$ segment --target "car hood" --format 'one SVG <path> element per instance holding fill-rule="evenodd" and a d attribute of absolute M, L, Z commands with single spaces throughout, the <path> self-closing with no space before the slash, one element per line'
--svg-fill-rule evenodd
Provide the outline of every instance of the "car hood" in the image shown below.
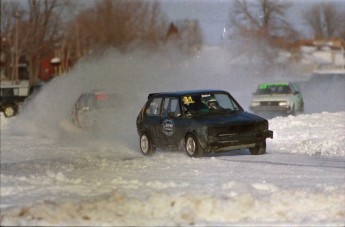
<path fill-rule="evenodd" d="M 275 101 L 286 100 L 291 99 L 289 98 L 293 95 L 289 94 L 276 94 L 272 95 L 255 95 L 252 97 L 252 101 Z"/>
<path fill-rule="evenodd" d="M 196 120 L 204 125 L 212 126 L 213 125 L 237 125 L 242 124 L 255 123 L 265 121 L 267 120 L 256 115 L 246 112 L 240 112 L 238 113 L 226 114 L 212 115 L 201 118 L 197 118 Z"/>

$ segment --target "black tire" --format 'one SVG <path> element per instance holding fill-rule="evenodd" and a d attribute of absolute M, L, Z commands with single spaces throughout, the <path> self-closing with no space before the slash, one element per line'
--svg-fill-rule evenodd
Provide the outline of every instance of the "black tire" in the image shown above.
<path fill-rule="evenodd" d="M 289 110 L 288 115 L 296 115 L 295 105 L 293 104 L 290 111 Z"/>
<path fill-rule="evenodd" d="M 300 113 L 304 113 L 304 102 L 302 102 L 300 108 Z"/>
<path fill-rule="evenodd" d="M 152 155 L 155 149 L 154 148 L 152 144 L 152 142 L 149 136 L 145 133 L 143 133 L 140 137 L 140 148 L 143 155 Z"/>
<path fill-rule="evenodd" d="M 15 116 L 17 112 L 17 108 L 15 106 L 11 105 L 8 105 L 4 107 L 3 112 L 5 117 L 9 118 Z"/>
<path fill-rule="evenodd" d="M 189 157 L 201 157 L 203 155 L 203 151 L 198 141 L 194 135 L 190 134 L 189 133 L 186 137 L 185 144 L 185 148 L 186 152 Z"/>
<path fill-rule="evenodd" d="M 261 155 L 266 153 L 266 141 L 264 141 L 266 140 L 262 141 L 256 144 L 255 147 L 249 148 L 251 154 L 254 155 Z"/>

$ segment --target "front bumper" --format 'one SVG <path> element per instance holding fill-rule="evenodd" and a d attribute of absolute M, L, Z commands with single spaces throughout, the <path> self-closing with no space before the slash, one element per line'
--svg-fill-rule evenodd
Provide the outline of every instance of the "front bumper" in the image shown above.
<path fill-rule="evenodd" d="M 213 137 L 209 138 L 209 140 L 205 145 L 205 150 L 209 152 L 227 151 L 254 147 L 256 144 L 268 138 L 272 138 L 273 140 L 273 131 L 269 130 L 267 130 L 260 132 L 256 132 L 249 134 L 244 134 L 244 135 L 232 133 L 233 134 L 221 134 L 215 137 Z"/>
<path fill-rule="evenodd" d="M 250 106 L 250 109 L 254 112 L 287 112 L 291 110 L 291 107 L 289 106 L 254 106 L 256 107 Z"/>

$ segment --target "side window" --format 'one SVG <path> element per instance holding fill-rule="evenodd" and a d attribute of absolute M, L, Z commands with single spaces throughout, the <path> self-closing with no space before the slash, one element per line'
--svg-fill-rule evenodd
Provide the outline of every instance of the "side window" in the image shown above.
<path fill-rule="evenodd" d="M 288 87 L 290 88 L 290 92 L 293 94 L 294 94 L 296 90 L 294 85 L 292 84 Z"/>
<path fill-rule="evenodd" d="M 87 100 L 87 94 L 86 96 L 85 94 L 81 96 L 80 101 L 80 107 L 82 108 L 87 106 L 86 102 Z"/>
<path fill-rule="evenodd" d="M 175 112 L 175 116 L 179 116 L 181 115 L 181 111 L 179 99 L 177 98 L 173 98 L 171 101 L 171 112 Z"/>
<path fill-rule="evenodd" d="M 94 108 L 95 96 L 94 94 L 89 94 L 85 97 L 87 97 L 86 100 L 86 106 L 90 108 L 91 109 L 93 109 Z"/>
<path fill-rule="evenodd" d="M 292 92 L 293 94 L 301 92 L 300 91 L 299 86 L 296 84 L 291 84 Z"/>
<path fill-rule="evenodd" d="M 162 98 L 154 98 L 150 103 L 147 108 L 146 111 L 145 110 L 147 116 L 158 116 L 160 115 L 160 111 L 162 100 Z"/>
<path fill-rule="evenodd" d="M 162 112 L 162 117 L 167 117 L 169 112 L 174 112 L 175 114 L 175 116 L 180 116 L 181 114 L 179 102 L 179 99 L 177 98 L 172 97 L 170 98 L 165 98 L 164 101 Z"/>
<path fill-rule="evenodd" d="M 1 89 L 1 96 L 5 97 L 9 96 L 13 96 L 14 95 L 13 88 L 5 88 Z"/>

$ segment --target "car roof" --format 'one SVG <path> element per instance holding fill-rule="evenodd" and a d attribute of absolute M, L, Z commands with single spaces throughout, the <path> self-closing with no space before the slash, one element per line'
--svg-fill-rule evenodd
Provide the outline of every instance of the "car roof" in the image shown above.
<path fill-rule="evenodd" d="M 186 90 L 170 92 L 163 92 L 151 93 L 148 95 L 148 99 L 149 98 L 153 96 L 171 96 L 176 97 L 181 96 L 192 95 L 206 93 L 229 93 L 223 90 L 205 89 L 200 89 L 198 90 Z"/>

